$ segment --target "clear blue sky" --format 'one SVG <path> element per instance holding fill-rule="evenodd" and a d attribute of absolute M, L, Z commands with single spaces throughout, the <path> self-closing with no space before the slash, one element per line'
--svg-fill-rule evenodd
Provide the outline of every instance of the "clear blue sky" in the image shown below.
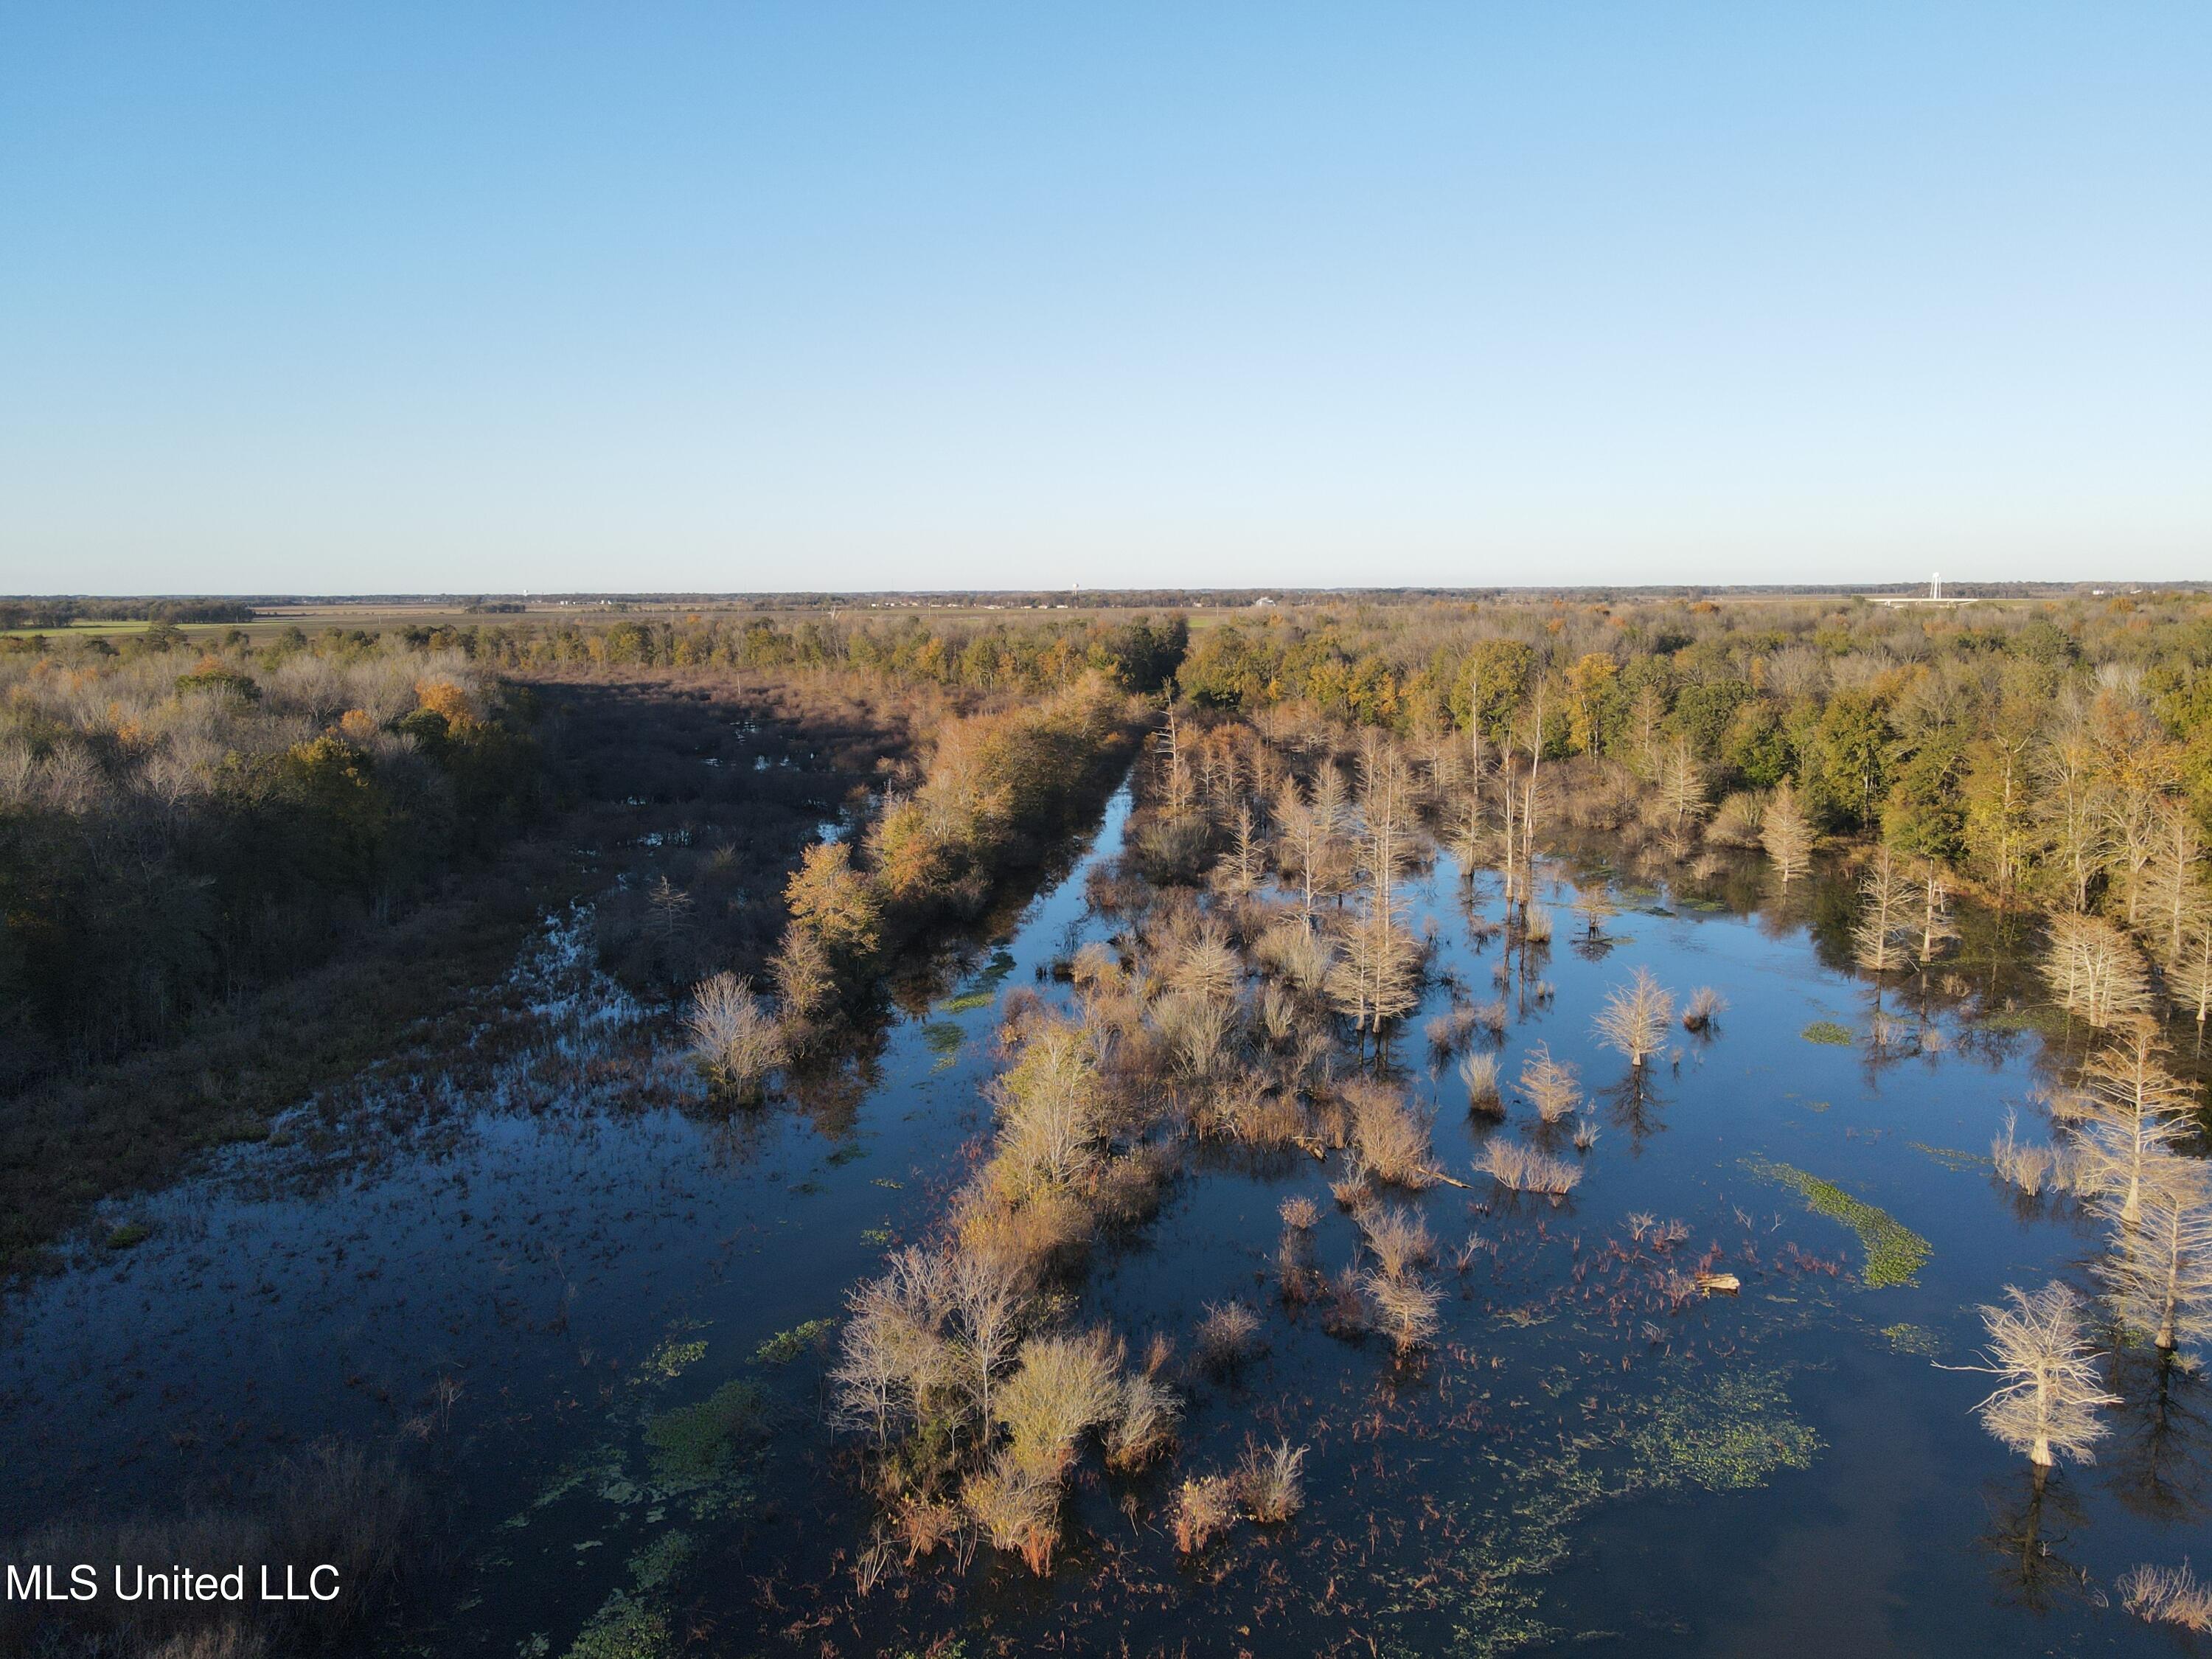
<path fill-rule="evenodd" d="M 0 0 L 0 592 L 311 592 L 1893 579 L 1919 575 L 2212 577 L 2212 4 L 1853 3 L 1194 4 L 222 4 Z"/>

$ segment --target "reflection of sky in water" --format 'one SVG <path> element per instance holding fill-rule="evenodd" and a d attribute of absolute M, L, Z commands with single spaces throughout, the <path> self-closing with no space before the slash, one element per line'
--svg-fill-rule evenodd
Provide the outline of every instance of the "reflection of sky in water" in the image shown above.
<path fill-rule="evenodd" d="M 1476 1652 L 1512 1630 L 1613 1635 L 1613 1652 L 1992 1651 L 2087 1642 L 2150 1652 L 2153 1635 L 2076 1592 L 2031 1617 L 1987 1536 L 2023 1526 L 2020 1470 L 1971 1418 L 1978 1379 L 1936 1370 L 1979 1345 L 1972 1304 L 2074 1268 L 2098 1241 L 2086 1226 L 2011 1204 L 1975 1160 L 2036 1085 L 2031 1036 L 1976 1041 L 1939 1012 L 1944 1052 L 1869 1060 L 1870 989 L 1820 965 L 1802 930 L 1655 897 L 1607 924 L 1608 950 L 1571 949 L 1579 921 L 1555 903 L 1560 940 L 1527 971 L 1557 994 L 1524 1000 L 1522 968 L 1496 984 L 1502 944 L 1471 945 L 1449 862 L 1410 890 L 1439 938 L 1437 968 L 1516 1012 L 1499 1058 L 1509 1083 L 1536 1042 L 1579 1066 L 1601 1131 L 1570 1205 L 1502 1200 L 1471 1168 L 1486 1136 L 1533 1134 L 1525 1107 L 1498 1126 L 1469 1117 L 1453 1060 L 1428 1054 L 1419 1028 L 1448 999 L 1437 986 L 1398 1042 L 1411 1086 L 1435 1107 L 1441 1166 L 1474 1185 L 1414 1197 L 1443 1248 L 1446 1334 L 1426 1365 L 1399 1375 L 1377 1346 L 1346 1346 L 1273 1304 L 1262 1277 L 1288 1193 L 1319 1199 L 1321 1266 L 1350 1261 L 1353 1235 L 1310 1157 L 1202 1149 L 1151 1227 L 1095 1261 L 1084 1304 L 1138 1345 L 1155 1328 L 1187 1340 L 1206 1304 L 1238 1296 L 1264 1307 L 1269 1349 L 1242 1379 L 1193 1389 L 1180 1463 L 1129 1482 L 1079 1479 L 1059 1577 L 1043 1586 L 987 1550 L 957 1603 L 884 1591 L 829 1631 L 848 1652 L 982 1625 L 1023 1644 L 1054 1630 L 1092 1648 L 1190 1639 L 1193 1650 L 1310 1651 L 1371 1634 L 1386 1650 Z M 556 927 L 520 975 L 532 1034 L 422 1079 L 387 1079 L 381 1128 L 341 1159 L 319 1157 L 313 1114 L 295 1115 L 281 1145 L 230 1154 L 221 1173 L 117 1212 L 151 1222 L 152 1239 L 33 1286 L 9 1306 L 0 1363 L 0 1431 L 11 1451 L 0 1523 L 13 1530 L 82 1498 L 125 1504 L 315 1432 L 386 1437 L 423 1413 L 438 1376 L 465 1384 L 449 1427 L 412 1454 L 432 1486 L 461 1491 L 472 1565 L 461 1570 L 474 1610 L 441 1617 L 438 1650 L 505 1654 L 539 1631 L 555 1652 L 679 1520 L 696 1554 L 682 1600 L 737 1649 L 800 1616 L 836 1552 L 861 1544 L 866 1514 L 816 1424 L 820 1357 L 756 1363 L 769 1336 L 830 1316 L 890 1240 L 920 1232 L 964 1172 L 998 997 L 1084 938 L 1085 861 L 1025 913 L 1003 949 L 945 974 L 862 1066 L 752 1117 L 702 1113 L 659 1024 L 586 969 L 580 922 Z M 2187 1434 L 2148 1470 L 2139 1432 L 2045 1502 L 2033 1559 L 2078 1564 L 2099 1586 L 2137 1562 L 2204 1553 Z M 638 1425 L 742 1377 L 767 1390 L 775 1428 L 748 1476 L 757 1505 L 672 1518 L 646 1491 Z M 1194 1565 L 1172 1559 L 1157 1513 L 1179 1473 L 1229 1468 L 1252 1432 L 1310 1444 L 1308 1511 L 1277 1534 L 1247 1527 Z M 1590 1036 L 1589 1012 L 1640 963 L 1678 995 L 1711 983 L 1730 1004 L 1711 1042 L 1678 1032 L 1642 1091 Z M 1832 1181 L 1925 1237 L 1934 1253 L 1914 1286 L 1866 1291 L 1855 1237 L 1744 1165 L 1755 1154 Z M 1689 1224 L 1671 1262 L 1739 1273 L 1744 1294 L 1668 1310 L 1654 1295 L 1664 1264 L 1628 1235 L 1632 1212 Z M 700 1344 L 696 1357 L 649 1385 L 636 1380 L 647 1357 Z M 1860 1039 L 1826 1048 L 1799 1034 L 1823 1018 Z M 1885 992 L 1881 1010 L 1918 1022 L 1911 985 Z M 1126 797 L 1115 798 L 1098 849 L 1117 848 Z M 780 1583 L 775 1615 L 754 1599 L 758 1575 Z"/>

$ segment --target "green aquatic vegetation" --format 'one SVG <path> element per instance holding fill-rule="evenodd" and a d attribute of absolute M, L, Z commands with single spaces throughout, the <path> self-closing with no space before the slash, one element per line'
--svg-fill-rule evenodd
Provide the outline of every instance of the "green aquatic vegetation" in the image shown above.
<path fill-rule="evenodd" d="M 890 1229 L 886 1226 L 878 1226 L 863 1230 L 860 1235 L 862 1242 L 878 1247 L 888 1247 L 895 1241 L 895 1236 Z"/>
<path fill-rule="evenodd" d="M 1744 1490 L 1762 1486 L 1778 1470 L 1808 1468 L 1821 1443 L 1813 1430 L 1790 1415 L 1789 1401 L 1778 1373 L 1744 1370 L 1670 1390 L 1652 1405 L 1645 1419 L 1627 1432 L 1628 1445 L 1637 1459 L 1631 1480 L 1667 1491 L 1692 1486 L 1709 1491 Z"/>
<path fill-rule="evenodd" d="M 997 1000 L 994 990 L 984 989 L 963 994 L 946 1000 L 937 1005 L 935 1012 L 945 1014 L 956 1014 L 975 1011 L 990 1006 Z"/>
<path fill-rule="evenodd" d="M 793 1328 L 778 1333 L 759 1345 L 752 1356 L 755 1364 L 785 1364 L 795 1359 L 809 1349 L 820 1346 L 836 1328 L 836 1321 L 827 1318 L 807 1321 Z"/>
<path fill-rule="evenodd" d="M 1912 1284 L 1933 1250 L 1927 1240 L 1902 1225 L 1887 1212 L 1850 1194 L 1838 1186 L 1790 1165 L 1755 1158 L 1743 1160 L 1745 1167 L 1755 1175 L 1794 1188 L 1814 1211 L 1841 1222 L 1857 1233 L 1866 1256 L 1862 1281 L 1872 1288 Z"/>
<path fill-rule="evenodd" d="M 103 1242 L 106 1249 L 119 1251 L 134 1248 L 151 1237 L 151 1227 L 143 1223 L 132 1222 L 118 1225 L 109 1232 Z"/>
<path fill-rule="evenodd" d="M 642 1592 L 659 1589 L 673 1580 L 692 1555 L 694 1546 L 690 1535 L 680 1530 L 669 1531 L 632 1555 L 627 1564 L 636 1588 Z"/>
<path fill-rule="evenodd" d="M 1899 1322 L 1882 1328 L 1879 1334 L 1887 1339 L 1893 1351 L 1901 1354 L 1931 1358 L 1939 1357 L 1944 1349 L 1938 1334 L 1925 1328 Z"/>
<path fill-rule="evenodd" d="M 825 1161 L 830 1167 L 839 1168 L 867 1156 L 866 1149 L 856 1144 L 848 1144 L 836 1148 L 826 1157 Z"/>
<path fill-rule="evenodd" d="M 621 1476 L 623 1459 L 620 1448 L 611 1443 L 601 1443 L 568 1462 L 532 1499 L 532 1509 L 545 1509 L 588 1484 L 595 1493 Z M 526 1514 L 512 1517 L 506 1524 L 513 1528 L 528 1525 Z"/>
<path fill-rule="evenodd" d="M 766 1395 L 753 1383 L 738 1379 L 724 1384 L 704 1401 L 655 1415 L 646 1421 L 645 1439 L 653 1487 L 664 1497 L 683 1497 L 694 1516 L 702 1519 L 734 1506 L 749 1496 L 750 1489 L 738 1466 L 738 1454 L 761 1434 L 765 1425 Z"/>
<path fill-rule="evenodd" d="M 1502 1486 L 1496 1498 L 1479 1510 L 1452 1506 L 1466 1527 L 1446 1589 L 1431 1574 L 1404 1586 L 1385 1610 L 1414 1615 L 1448 1601 L 1454 1621 L 1451 1653 L 1487 1659 L 1568 1634 L 1543 1618 L 1537 1580 L 1565 1565 L 1572 1552 L 1571 1528 L 1605 1503 L 1693 1487 L 1712 1492 L 1759 1487 L 1780 1468 L 1807 1468 L 1822 1443 L 1812 1430 L 1793 1415 L 1780 1372 L 1746 1369 L 1674 1385 L 1656 1398 L 1622 1401 L 1620 1418 L 1610 1431 L 1566 1437 L 1541 1455 L 1486 1455 Z M 1431 1653 L 1434 1648 L 1395 1640 L 1382 1645 L 1392 1654 Z"/>
<path fill-rule="evenodd" d="M 1834 1021 L 1823 1019 L 1813 1022 L 1803 1028 L 1800 1035 L 1803 1040 L 1823 1046 L 1850 1046 L 1855 1039 L 1850 1029 Z"/>
<path fill-rule="evenodd" d="M 1948 1170 L 1958 1171 L 1988 1167 L 1990 1162 L 1988 1157 L 1960 1149 L 1939 1146 L 1915 1140 L 1907 1143 L 1911 1148 L 1925 1155 Z"/>
<path fill-rule="evenodd" d="M 680 1340 L 672 1338 L 665 1340 L 647 1356 L 641 1369 L 641 1380 L 657 1382 L 673 1380 L 705 1356 L 706 1344 L 702 1340 Z"/>
<path fill-rule="evenodd" d="M 659 1612 L 617 1590 L 597 1610 L 564 1655 L 564 1659 L 661 1659 L 673 1649 L 667 1620 Z"/>

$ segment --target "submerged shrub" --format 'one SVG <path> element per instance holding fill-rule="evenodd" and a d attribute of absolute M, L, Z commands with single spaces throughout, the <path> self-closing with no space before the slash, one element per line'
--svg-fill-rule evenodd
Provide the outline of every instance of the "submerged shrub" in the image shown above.
<path fill-rule="evenodd" d="M 2020 1142 L 2016 1138 L 2017 1114 L 2008 1109 L 2002 1133 L 1992 1140 L 1990 1155 L 1996 1175 L 2029 1197 L 2064 1189 L 2071 1183 L 2071 1158 L 2059 1147 Z"/>
<path fill-rule="evenodd" d="M 1279 1208 L 1280 1218 L 1286 1227 L 1297 1231 L 1309 1231 L 1317 1225 L 1321 1217 L 1320 1207 L 1311 1197 L 1301 1194 L 1284 1198 Z"/>
<path fill-rule="evenodd" d="M 1470 1041 L 1480 1023 L 1479 1012 L 1472 1006 L 1458 1006 L 1426 1021 L 1425 1034 L 1431 1047 L 1441 1055 L 1455 1054 Z"/>
<path fill-rule="evenodd" d="M 1041 1577 L 1049 1571 L 1051 1558 L 1059 1540 L 1060 1489 L 1056 1481 L 1022 1467 L 1004 1454 L 965 1482 L 961 1492 L 962 1506 L 995 1548 L 1019 1553 L 1032 1571 Z"/>
<path fill-rule="evenodd" d="M 1703 1032 L 1711 1027 L 1728 1006 L 1724 998 L 1711 987 L 1701 987 L 1694 991 L 1680 1018 L 1685 1029 L 1693 1032 Z"/>

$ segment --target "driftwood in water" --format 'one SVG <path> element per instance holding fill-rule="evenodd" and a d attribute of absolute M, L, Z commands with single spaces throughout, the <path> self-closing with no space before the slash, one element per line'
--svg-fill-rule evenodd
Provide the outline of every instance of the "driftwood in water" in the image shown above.
<path fill-rule="evenodd" d="M 1734 1295 L 1741 1292 L 1741 1281 L 1735 1274 L 1700 1271 L 1694 1274 L 1693 1282 L 1698 1290 L 1707 1295 L 1717 1293 Z"/>

